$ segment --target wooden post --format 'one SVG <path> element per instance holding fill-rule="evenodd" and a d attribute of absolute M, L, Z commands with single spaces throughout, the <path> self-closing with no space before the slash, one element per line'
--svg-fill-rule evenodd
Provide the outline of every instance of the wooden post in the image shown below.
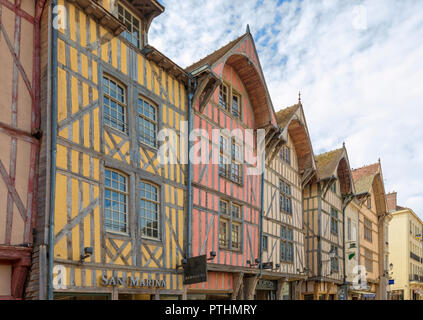
<path fill-rule="evenodd" d="M 279 279 L 277 283 L 276 300 L 282 300 L 283 288 L 285 281 L 286 283 L 285 279 Z"/>
<path fill-rule="evenodd" d="M 242 273 L 237 273 L 233 275 L 234 279 L 233 294 L 232 292 L 231 299 L 233 300 L 237 300 L 237 299 L 240 295 L 240 290 L 243 283 L 243 278 L 244 274 L 241 272 Z"/>
<path fill-rule="evenodd" d="M 258 281 L 258 277 L 254 276 L 250 277 L 244 278 L 244 299 L 247 300 L 253 300 L 254 298 L 254 294 L 256 286 Z"/>

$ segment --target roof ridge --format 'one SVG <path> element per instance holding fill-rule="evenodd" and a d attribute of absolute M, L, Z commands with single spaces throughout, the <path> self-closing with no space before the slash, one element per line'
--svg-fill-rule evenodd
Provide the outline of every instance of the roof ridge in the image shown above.
<path fill-rule="evenodd" d="M 356 171 L 362 169 L 367 168 L 371 166 L 377 165 L 379 163 L 377 162 L 372 164 L 362 166 L 358 168 L 352 169 L 352 171 Z"/>
<path fill-rule="evenodd" d="M 320 154 L 316 155 L 316 157 L 325 155 L 336 151 L 338 151 L 343 149 L 342 147 L 340 148 L 331 150 Z"/>
<path fill-rule="evenodd" d="M 231 48 L 231 46 L 233 46 L 244 37 L 250 33 L 247 32 L 229 42 L 221 47 L 217 49 L 211 53 L 201 58 L 197 61 L 190 65 L 185 68 L 185 71 L 189 72 L 195 70 L 195 68 L 201 66 L 203 61 L 206 62 L 208 58 L 209 58 L 214 55 L 221 50 L 223 52 L 226 50 L 224 49 L 228 49 L 228 52 Z M 226 53 L 225 51 L 224 55 Z"/>

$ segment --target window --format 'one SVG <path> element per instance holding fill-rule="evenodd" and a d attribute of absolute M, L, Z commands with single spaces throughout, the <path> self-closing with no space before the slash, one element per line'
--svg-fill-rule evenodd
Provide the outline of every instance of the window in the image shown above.
<path fill-rule="evenodd" d="M 338 212 L 335 208 L 331 208 L 331 232 L 334 234 L 338 235 Z"/>
<path fill-rule="evenodd" d="M 219 238 L 219 245 L 221 248 L 225 248 L 227 249 L 229 245 L 228 232 L 228 226 L 229 222 L 225 219 L 220 219 Z"/>
<path fill-rule="evenodd" d="M 240 250 L 241 246 L 240 232 L 240 228 L 241 228 L 240 224 L 232 222 L 232 235 L 231 241 L 233 251 L 234 250 Z"/>
<path fill-rule="evenodd" d="M 242 156 L 242 147 L 233 140 L 231 145 L 231 149 L 228 151 L 228 139 L 223 136 L 220 136 L 220 144 L 219 167 L 219 175 L 224 177 L 238 184 L 242 184 Z M 231 157 L 232 161 L 228 158 Z"/>
<path fill-rule="evenodd" d="M 368 218 L 364 217 L 364 239 L 370 242 L 372 242 L 372 223 Z"/>
<path fill-rule="evenodd" d="M 347 236 L 349 241 L 351 241 L 352 240 L 351 233 L 352 232 L 351 227 L 352 227 L 351 222 L 351 218 L 348 218 L 347 223 Z"/>
<path fill-rule="evenodd" d="M 220 86 L 219 91 L 219 102 L 220 106 L 226 110 L 228 110 L 229 107 L 228 102 L 228 86 L 222 83 Z"/>
<path fill-rule="evenodd" d="M 370 196 L 367 200 L 367 208 L 370 209 L 371 209 L 372 205 L 371 207 L 371 200 Z"/>
<path fill-rule="evenodd" d="M 240 206 L 233 204 L 232 205 L 232 217 L 238 219 L 240 218 Z"/>
<path fill-rule="evenodd" d="M 292 204 L 291 187 L 290 185 L 281 180 L 280 181 L 280 211 L 290 214 L 292 214 Z"/>
<path fill-rule="evenodd" d="M 372 251 L 371 251 L 366 248 L 365 249 L 365 265 L 366 271 L 371 272 L 373 272 L 373 255 Z"/>
<path fill-rule="evenodd" d="M 285 162 L 289 164 L 291 164 L 290 153 L 290 149 L 287 145 L 283 146 L 280 152 L 281 159 Z"/>
<path fill-rule="evenodd" d="M 262 247 L 263 251 L 268 251 L 268 238 L 267 236 L 263 236 L 262 241 Z"/>
<path fill-rule="evenodd" d="M 224 177 L 228 177 L 229 175 L 228 169 L 229 167 L 229 161 L 227 156 L 228 148 L 228 140 L 224 136 L 220 136 L 220 147 L 219 166 L 219 175 L 223 176 Z"/>
<path fill-rule="evenodd" d="M 331 187 L 331 191 L 336 194 L 337 190 L 336 181 L 332 183 Z"/>
<path fill-rule="evenodd" d="M 160 221 L 159 208 L 160 203 L 159 194 L 159 189 L 154 185 L 144 181 L 139 182 L 140 196 L 140 218 L 141 236 L 154 239 L 159 239 L 160 237 L 159 225 Z"/>
<path fill-rule="evenodd" d="M 354 222 L 352 222 L 352 241 L 357 241 L 357 224 Z"/>
<path fill-rule="evenodd" d="M 220 226 L 219 233 L 219 246 L 220 248 L 238 251 L 241 250 L 242 210 L 241 206 L 222 199 L 219 202 Z"/>
<path fill-rule="evenodd" d="M 103 75 L 104 106 L 104 123 L 108 126 L 120 131 L 127 134 L 126 106 L 126 95 L 124 87 L 119 84 L 113 80 Z"/>
<path fill-rule="evenodd" d="M 241 166 L 242 158 L 242 147 L 238 144 L 236 143 L 234 139 L 233 139 L 232 143 L 231 152 L 232 156 L 231 173 L 231 180 L 236 183 L 241 184 L 242 182 L 242 164 Z"/>
<path fill-rule="evenodd" d="M 281 243 L 280 256 L 280 260 L 284 262 L 293 262 L 294 260 L 294 251 L 293 234 L 293 230 L 287 227 L 282 226 L 281 231 Z"/>
<path fill-rule="evenodd" d="M 127 177 L 114 170 L 109 169 L 105 169 L 105 191 L 104 198 L 105 200 L 104 217 L 105 230 L 110 231 L 114 231 L 126 233 L 127 231 L 128 196 Z"/>
<path fill-rule="evenodd" d="M 237 118 L 241 118 L 241 97 L 239 94 L 235 93 L 233 93 L 232 98 L 232 115 Z"/>
<path fill-rule="evenodd" d="M 339 270 L 339 263 L 338 252 L 338 248 L 332 245 L 331 246 L 331 252 L 334 252 L 334 257 L 332 257 L 330 258 L 331 268 L 331 273 L 340 271 Z"/>
<path fill-rule="evenodd" d="M 138 48 L 142 47 L 141 46 L 140 34 L 140 28 L 141 24 L 139 19 L 137 18 L 125 7 L 122 4 L 118 3 L 118 19 L 126 26 L 127 30 L 123 31 L 121 35 L 126 39 L 132 44 Z"/>
<path fill-rule="evenodd" d="M 157 108 L 150 103 L 145 100 L 141 98 L 138 98 L 138 111 L 139 115 L 138 119 L 139 133 L 140 134 L 139 139 L 144 143 L 153 147 L 157 146 L 156 138 L 157 132 Z"/>

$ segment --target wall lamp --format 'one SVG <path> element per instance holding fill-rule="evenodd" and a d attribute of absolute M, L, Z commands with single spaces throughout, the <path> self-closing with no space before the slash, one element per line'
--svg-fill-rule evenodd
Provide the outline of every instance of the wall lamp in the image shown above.
<path fill-rule="evenodd" d="M 176 268 L 177 271 L 179 268 L 184 267 L 187 263 L 187 259 L 185 258 L 184 257 L 181 261 L 181 265 L 177 265 Z"/>
<path fill-rule="evenodd" d="M 93 254 L 93 248 L 91 247 L 86 247 L 84 248 L 84 252 L 83 256 L 81 253 L 80 257 L 80 261 L 79 261 L 80 263 L 84 262 L 85 259 L 89 257 Z"/>
<path fill-rule="evenodd" d="M 215 251 L 211 251 L 210 253 L 210 257 L 206 259 L 209 261 L 214 260 L 214 259 L 216 256 L 216 252 Z"/>

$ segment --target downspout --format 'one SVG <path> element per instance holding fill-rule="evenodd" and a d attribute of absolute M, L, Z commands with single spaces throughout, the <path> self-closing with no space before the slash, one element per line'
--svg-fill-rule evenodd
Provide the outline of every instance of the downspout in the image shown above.
<path fill-rule="evenodd" d="M 264 211 L 264 188 L 265 182 L 264 184 L 265 174 L 265 150 L 262 155 L 263 171 L 261 175 L 261 188 L 260 203 L 261 207 L 260 214 L 260 227 L 259 252 L 259 262 L 260 260 L 259 267 L 259 273 L 257 276 L 258 280 L 260 278 L 262 274 L 263 264 L 262 260 L 263 256 L 263 231 Z"/>
<path fill-rule="evenodd" d="M 49 224 L 48 271 L 48 299 L 53 301 L 53 271 L 54 249 L 54 223 L 55 201 L 56 170 L 56 152 L 57 148 L 56 144 L 57 132 L 57 30 L 52 24 L 51 29 L 51 36 L 52 34 L 51 43 L 51 97 L 51 148 L 50 177 Z M 53 22 L 55 17 L 54 9 L 57 7 L 57 0 L 51 0 L 51 22 Z"/>
<path fill-rule="evenodd" d="M 192 234 L 191 230 L 192 222 L 192 211 L 193 207 L 192 196 L 192 167 L 191 160 L 189 154 L 191 147 L 191 142 L 189 138 L 192 130 L 192 101 L 194 96 L 193 92 L 195 91 L 196 87 L 196 81 L 194 78 L 194 83 L 192 83 L 193 79 L 190 77 L 188 84 L 189 95 L 188 108 L 188 130 L 187 137 L 188 139 L 187 143 L 188 147 L 187 153 L 188 159 L 188 176 L 187 180 L 188 188 L 188 206 L 187 229 L 187 247 L 186 258 L 190 258 L 192 253 Z"/>

